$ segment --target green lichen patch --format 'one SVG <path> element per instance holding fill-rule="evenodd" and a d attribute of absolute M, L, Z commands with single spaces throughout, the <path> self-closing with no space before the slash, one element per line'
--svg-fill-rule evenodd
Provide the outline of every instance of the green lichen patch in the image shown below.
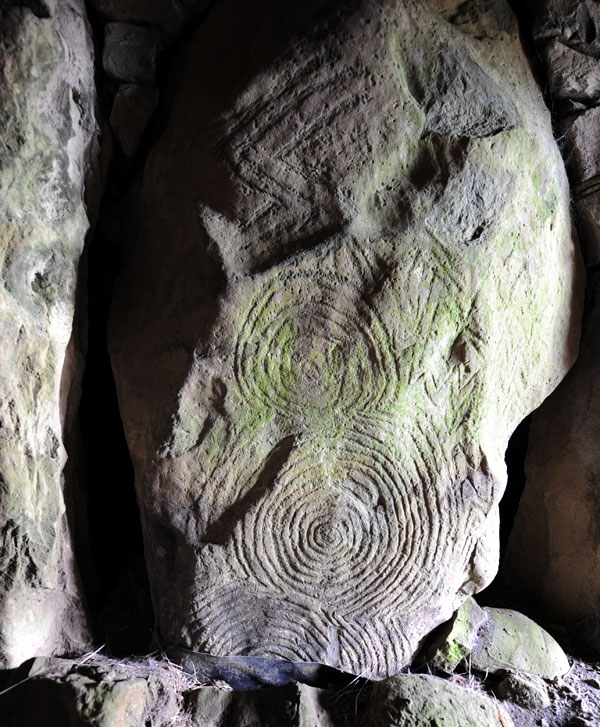
<path fill-rule="evenodd" d="M 454 672 L 457 668 L 470 653 L 476 641 L 478 629 L 485 620 L 485 613 L 472 598 L 468 598 L 455 615 L 453 619 L 440 637 L 435 640 L 428 649 L 428 661 L 435 668 L 450 674 Z"/>

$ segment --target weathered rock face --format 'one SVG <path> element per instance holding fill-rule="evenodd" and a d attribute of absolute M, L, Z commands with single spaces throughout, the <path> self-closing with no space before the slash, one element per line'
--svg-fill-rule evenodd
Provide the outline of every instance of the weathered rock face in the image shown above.
<path fill-rule="evenodd" d="M 571 97 L 562 120 L 566 138 L 566 159 L 576 202 L 578 227 L 588 269 L 588 291 L 589 311 L 584 320 L 580 356 L 575 366 L 563 383 L 535 415 L 530 433 L 526 470 L 526 487 L 511 536 L 504 574 L 513 585 L 558 619 L 575 624 L 580 634 L 598 649 L 600 645 L 600 574 L 598 514 L 600 505 L 598 490 L 600 423 L 598 412 L 600 363 L 600 309 L 598 305 L 600 286 L 597 269 L 600 258 L 600 159 L 598 148 L 600 133 L 598 94 L 582 103 Z M 600 73 L 600 47 L 599 43 L 600 9 L 595 2 L 547 2 L 538 23 L 536 37 L 540 44 L 556 39 L 586 58 L 597 77 Z M 551 58 L 547 70 L 550 78 L 557 74 Z"/>
<path fill-rule="evenodd" d="M 551 702 L 547 687 L 541 678 L 532 676 L 521 672 L 513 672 L 504 677 L 495 690 L 495 693 L 498 698 L 505 700 L 509 700 L 521 707 L 528 710 L 537 709 L 544 709 L 550 706 Z"/>
<path fill-rule="evenodd" d="M 194 680 L 169 669 L 167 665 L 150 660 L 140 663 L 97 657 L 89 654 L 82 659 L 40 658 L 29 661 L 13 672 L 0 701 L 0 719 L 3 727 L 129 727 L 151 724 L 160 727 L 176 724 L 182 727 L 196 727 L 196 723 L 183 716 L 183 697 L 181 692 L 194 686 Z"/>
<path fill-rule="evenodd" d="M 452 623 L 430 645 L 428 662 L 436 669 L 451 674 L 461 665 L 486 674 L 496 674 L 508 669 L 547 679 L 555 679 L 567 673 L 570 667 L 569 662 L 563 650 L 551 635 L 526 616 L 513 610 L 497 608 L 480 608 L 473 598 L 469 598 L 458 611 Z"/>
<path fill-rule="evenodd" d="M 81 648 L 88 640 L 70 543 L 68 519 L 69 496 L 63 474 L 67 456 L 64 443 L 72 424 L 81 372 L 77 336 L 73 331 L 78 265 L 89 224 L 83 200 L 85 178 L 93 164 L 96 129 L 94 118 L 93 52 L 81 0 L 53 0 L 35 5 L 39 13 L 4 2 L 0 11 L 0 242 L 2 265 L 0 304 L 0 344 L 2 348 L 0 387 L 0 652 L 0 663 L 14 665 L 33 655 Z"/>
<path fill-rule="evenodd" d="M 457 685 L 432 676 L 403 674 L 376 685 L 372 695 L 371 724 L 386 724 L 392 727 L 428 727 L 432 725 L 442 725 L 450 727 L 495 727 L 499 725 L 514 727 L 513 721 L 502 706 L 483 694 L 464 689 Z"/>
<path fill-rule="evenodd" d="M 513 19 L 502 0 L 461 7 L 451 2 L 312 2 L 295 8 L 265 1 L 244 10 L 226 0 L 218 4 L 194 40 L 169 127 L 148 161 L 143 184 L 140 234 L 114 306 L 111 329 L 112 359 L 143 512 L 147 557 L 159 625 L 165 640 L 218 655 L 252 655 L 321 662 L 379 678 L 409 662 L 422 637 L 493 576 L 497 563 L 497 506 L 505 481 L 503 454 L 512 429 L 559 381 L 573 360 L 577 342 L 576 259 L 569 218 L 566 182 L 543 102 L 522 56 Z"/>
<path fill-rule="evenodd" d="M 597 106 L 600 99 L 600 6 L 591 0 L 546 0 L 541 7 L 534 29 L 534 36 L 541 55 L 545 60 L 549 88 L 560 116 L 565 138 L 565 156 L 576 202 L 577 224 L 585 260 L 589 267 L 600 263 L 600 192 L 598 182 L 600 163 L 598 156 L 598 142 L 599 130 Z"/>
<path fill-rule="evenodd" d="M 360 688 L 336 692 L 296 683 L 280 687 L 234 691 L 201 685 L 188 675 L 180 673 L 167 663 L 150 660 L 121 662 L 91 655 L 83 664 L 67 659 L 37 659 L 12 673 L 5 696 L 0 701 L 0 717 L 3 727 L 136 727 L 149 724 L 159 727 L 282 727 L 356 727 L 376 724 L 381 727 L 430 727 L 437 724 L 446 727 L 512 727 L 513 723 L 506 708 L 484 694 L 434 677 L 404 674 L 376 685 L 362 683 Z"/>

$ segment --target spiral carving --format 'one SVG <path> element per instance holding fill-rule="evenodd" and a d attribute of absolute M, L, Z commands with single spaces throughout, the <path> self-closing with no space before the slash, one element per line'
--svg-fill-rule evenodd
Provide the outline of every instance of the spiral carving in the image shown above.
<path fill-rule="evenodd" d="M 205 506 L 221 514 L 204 533 L 211 585 L 197 594 L 191 628 L 197 648 L 218 654 L 241 654 L 330 663 L 353 672 L 379 676 L 394 673 L 415 652 L 419 609 L 426 608 L 445 577 L 453 557 L 468 562 L 469 548 L 453 553 L 447 543 L 463 543 L 464 507 L 452 489 L 439 489 L 437 464 L 449 461 L 439 441 L 395 409 L 401 380 L 389 317 L 344 279 L 296 273 L 270 280 L 249 304 L 234 349 L 233 369 L 240 412 L 266 411 L 263 436 L 240 413 L 239 440 L 208 476 L 221 485 L 206 489 Z M 269 436 L 272 449 L 252 450 L 256 438 Z"/>
<path fill-rule="evenodd" d="M 390 400 L 397 382 L 396 367 L 388 332 L 374 309 L 367 306 L 353 287 L 340 281 L 304 276 L 289 276 L 284 281 L 274 281 L 252 305 L 242 326 L 235 352 L 235 373 L 237 384 L 248 406 L 271 409 L 296 421 L 306 421 L 309 417 L 347 419 L 361 411 L 377 409 L 383 402 Z"/>
<path fill-rule="evenodd" d="M 348 616 L 356 612 L 363 614 L 391 607 L 402 608 L 408 599 L 414 605 L 422 579 L 421 574 L 429 553 L 428 540 L 423 538 L 423 523 L 429 519 L 426 503 L 426 493 L 413 491 L 394 473 L 393 464 L 382 452 L 368 448 L 355 436 L 332 452 L 324 452 L 320 458 L 310 452 L 310 446 L 296 451 L 274 483 L 269 493 L 248 512 L 235 532 L 234 556 L 245 574 L 272 592 L 284 593 L 297 602 L 318 601 L 319 605 Z"/>

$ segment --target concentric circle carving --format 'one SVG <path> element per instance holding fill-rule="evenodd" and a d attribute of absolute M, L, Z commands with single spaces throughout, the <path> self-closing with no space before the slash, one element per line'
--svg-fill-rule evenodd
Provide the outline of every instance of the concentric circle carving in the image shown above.
<path fill-rule="evenodd" d="M 387 330 L 376 312 L 363 301 L 358 291 L 348 284 L 333 280 L 303 275 L 273 281 L 252 304 L 242 326 L 235 352 L 235 375 L 240 390 L 249 406 L 268 408 L 299 421 L 312 417 L 350 416 L 362 411 L 377 408 L 382 401 L 388 400 L 397 382 L 396 366 Z"/>
<path fill-rule="evenodd" d="M 236 412 L 235 443 L 210 477 L 218 486 L 208 487 L 203 499 L 218 516 L 203 533 L 202 555 L 209 565 L 211 584 L 197 596 L 191 627 L 199 648 L 215 653 L 276 655 L 282 658 L 320 661 L 375 675 L 391 673 L 414 653 L 414 621 L 442 586 L 452 557 L 467 558 L 469 553 L 453 553 L 447 544 L 465 540 L 457 535 L 465 521 L 451 489 L 436 487 L 440 464 L 448 460 L 440 442 L 398 406 L 400 395 L 397 347 L 393 332 L 394 311 L 384 307 L 385 296 L 372 301 L 365 292 L 333 276 L 289 272 L 264 284 L 239 318 L 233 365 Z"/>
<path fill-rule="evenodd" d="M 317 601 L 320 606 L 344 615 L 373 613 L 415 605 L 428 589 L 422 572 L 430 558 L 429 548 L 438 540 L 429 533 L 439 528 L 439 523 L 433 522 L 426 492 L 417 492 L 398 476 L 393 462 L 380 449 L 366 446 L 361 437 L 349 437 L 333 451 L 317 455 L 307 447 L 296 451 L 273 483 L 270 491 L 246 515 L 236 530 L 234 550 L 236 559 L 247 576 L 270 592 L 281 593 L 295 602 Z"/>

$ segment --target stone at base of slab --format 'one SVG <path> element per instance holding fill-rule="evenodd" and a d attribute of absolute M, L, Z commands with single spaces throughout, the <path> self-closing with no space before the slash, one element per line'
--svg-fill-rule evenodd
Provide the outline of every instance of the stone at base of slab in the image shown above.
<path fill-rule="evenodd" d="M 245 727 L 250 724 L 262 727 L 363 727 L 376 724 L 380 727 L 514 727 L 512 720 L 503 707 L 492 697 L 441 678 L 423 675 L 401 674 L 379 683 L 357 684 L 338 691 L 322 689 L 294 683 L 285 686 L 241 691 L 202 685 L 171 662 L 148 658 L 139 661 L 110 659 L 96 654 L 78 660 L 58 659 L 35 659 L 16 670 L 0 690 L 0 724 L 4 727 L 137 727 L 150 724 L 154 727 Z"/>
<path fill-rule="evenodd" d="M 546 679 L 554 679 L 567 673 L 570 667 L 565 653 L 552 636 L 530 619 L 514 610 L 495 608 L 480 608 L 473 598 L 469 598 L 457 612 L 454 618 L 432 644 L 428 652 L 428 661 L 436 669 L 449 673 L 453 673 L 460 664 L 466 664 L 470 669 L 487 674 L 496 674 L 503 670 L 522 672 Z"/>
<path fill-rule="evenodd" d="M 521 707 L 528 710 L 544 709 L 550 706 L 551 702 L 549 695 L 547 686 L 542 679 L 521 673 L 509 673 L 502 680 L 495 690 L 496 695 L 501 699 L 508 700 Z"/>

